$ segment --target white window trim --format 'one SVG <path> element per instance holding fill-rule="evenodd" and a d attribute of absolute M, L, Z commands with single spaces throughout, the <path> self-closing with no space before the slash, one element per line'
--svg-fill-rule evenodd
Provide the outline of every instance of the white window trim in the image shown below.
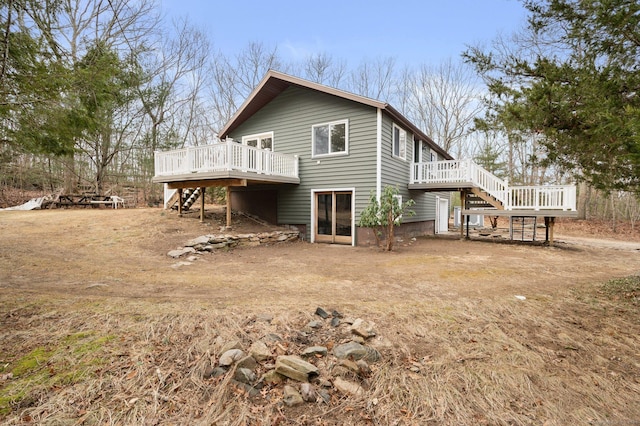
<path fill-rule="evenodd" d="M 438 157 L 437 152 L 432 149 L 430 149 L 430 157 L 429 161 L 438 161 Z"/>
<path fill-rule="evenodd" d="M 311 158 L 321 158 L 341 156 L 345 156 L 349 155 L 349 124 L 347 119 L 343 119 L 345 120 L 340 120 L 329 122 L 315 124 L 311 126 L 311 133 L 312 145 Z M 334 153 L 330 152 L 326 154 L 315 154 L 315 135 L 314 129 L 318 127 L 335 125 L 338 124 L 345 124 L 345 151 L 336 152 Z M 331 141 L 329 141 L 329 150 L 331 147 Z"/>
<path fill-rule="evenodd" d="M 311 243 L 315 243 L 316 221 L 317 217 L 316 208 L 316 198 L 315 200 L 316 193 L 323 192 L 352 192 L 352 221 L 351 225 L 352 231 L 352 246 L 356 246 L 356 223 L 355 219 L 356 215 L 355 213 L 356 203 L 356 187 L 349 187 L 347 188 L 331 188 L 311 189 L 311 208 L 310 239 Z"/>
<path fill-rule="evenodd" d="M 260 133 L 244 136 L 242 136 L 242 143 L 243 145 L 247 145 L 247 140 L 258 139 L 271 138 L 272 144 L 271 151 L 275 151 L 275 145 L 274 132 L 272 131 L 270 132 L 266 132 Z"/>
<path fill-rule="evenodd" d="M 393 122 L 391 138 L 392 152 L 392 157 L 400 159 L 404 161 L 406 161 L 407 153 L 407 143 L 408 133 L 406 130 L 399 126 L 394 123 Z M 400 130 L 400 132 L 404 132 L 405 137 L 404 138 L 404 156 L 396 155 L 395 150 L 394 136 L 396 128 Z M 399 151 L 400 149 L 400 144 L 399 146 Z"/>

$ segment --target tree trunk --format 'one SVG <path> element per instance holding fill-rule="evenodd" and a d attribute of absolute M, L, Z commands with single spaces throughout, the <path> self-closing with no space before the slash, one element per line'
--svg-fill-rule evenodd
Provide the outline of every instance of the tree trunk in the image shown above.
<path fill-rule="evenodd" d="M 586 182 L 580 182 L 578 189 L 578 196 L 577 215 L 578 213 L 577 219 L 582 220 L 586 220 L 586 215 L 588 198 L 587 194 L 588 186 Z"/>
<path fill-rule="evenodd" d="M 615 196 L 613 192 L 611 195 L 612 219 L 612 230 L 615 234 L 617 232 L 616 213 Z"/>
<path fill-rule="evenodd" d="M 386 247 L 386 251 L 391 251 L 393 250 L 394 238 L 394 231 L 395 225 L 393 219 L 393 210 L 391 210 L 388 215 L 388 223 L 387 228 L 388 226 L 387 238 Z"/>

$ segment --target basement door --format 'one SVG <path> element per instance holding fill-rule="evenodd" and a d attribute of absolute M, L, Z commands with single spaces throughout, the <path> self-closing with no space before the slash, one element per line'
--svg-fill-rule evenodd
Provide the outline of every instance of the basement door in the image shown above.
<path fill-rule="evenodd" d="M 436 197 L 436 225 L 435 233 L 444 233 L 448 232 L 449 212 L 449 203 L 447 198 Z"/>
<path fill-rule="evenodd" d="M 314 241 L 317 242 L 347 244 L 352 244 L 353 240 L 352 231 L 353 216 L 352 205 L 353 191 L 327 191 L 325 192 L 316 192 L 314 197 L 316 214 L 315 223 L 315 230 Z"/>

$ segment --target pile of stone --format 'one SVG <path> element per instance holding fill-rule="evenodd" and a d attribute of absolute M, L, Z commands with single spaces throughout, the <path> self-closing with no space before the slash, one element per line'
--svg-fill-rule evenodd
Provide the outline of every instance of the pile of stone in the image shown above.
<path fill-rule="evenodd" d="M 204 235 L 188 241 L 185 246 L 168 252 L 168 256 L 175 258 L 199 252 L 210 252 L 221 249 L 228 249 L 240 246 L 257 246 L 265 244 L 270 244 L 294 241 L 299 238 L 299 231 L 286 230 L 280 231 L 242 234 L 222 234 Z"/>
<path fill-rule="evenodd" d="M 227 342 L 221 347 L 219 358 L 203 372 L 204 379 L 217 378 L 228 375 L 232 377 L 231 384 L 242 388 L 252 397 L 268 394 L 260 392 L 264 388 L 282 387 L 283 402 L 288 406 L 317 402 L 330 404 L 333 394 L 360 396 L 364 394 L 367 384 L 367 378 L 371 375 L 372 365 L 381 361 L 381 353 L 371 345 L 376 335 L 373 323 L 360 319 L 348 319 L 335 310 L 330 314 L 319 307 L 315 313 L 319 318 L 311 321 L 301 330 L 286 339 L 280 335 L 271 333 L 248 344 L 239 341 Z M 311 343 L 306 345 L 299 343 Z"/>

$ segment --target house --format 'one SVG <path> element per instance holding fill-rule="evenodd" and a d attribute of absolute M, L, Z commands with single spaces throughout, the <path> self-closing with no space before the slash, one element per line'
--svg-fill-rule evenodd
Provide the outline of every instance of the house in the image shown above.
<path fill-rule="evenodd" d="M 414 216 L 405 218 L 397 234 L 408 237 L 446 231 L 449 222 L 449 191 L 460 191 L 465 201 L 496 210 L 514 207 L 534 211 L 538 206 L 530 199 L 526 205 L 517 205 L 521 198 L 541 197 L 532 193 L 522 194 L 514 198 L 507 186 L 472 162 L 457 161 L 389 104 L 329 87 L 275 71 L 269 71 L 236 113 L 219 132 L 221 143 L 156 153 L 154 182 L 165 183 L 168 190 L 178 190 L 178 199 L 183 200 L 183 188 L 227 187 L 228 207 L 248 212 L 274 223 L 296 227 L 309 241 L 358 245 L 371 244 L 374 240 L 371 231 L 357 226 L 362 211 L 368 204 L 372 193 L 378 196 L 386 185 L 397 186 L 402 201 L 414 200 Z M 553 211 L 568 211 L 567 195 L 554 195 Z M 168 191 L 165 201 L 177 197 Z M 511 197 L 510 207 L 505 197 Z M 463 215 L 470 213 L 463 207 Z"/>

